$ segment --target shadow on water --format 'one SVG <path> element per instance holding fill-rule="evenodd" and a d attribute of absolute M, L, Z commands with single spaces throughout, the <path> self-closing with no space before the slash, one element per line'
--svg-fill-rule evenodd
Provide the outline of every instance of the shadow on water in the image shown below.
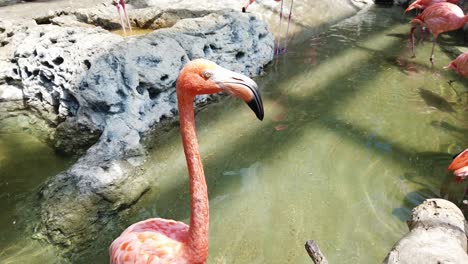
<path fill-rule="evenodd" d="M 421 97 L 426 103 L 429 107 L 430 106 L 434 107 L 443 112 L 447 112 L 454 113 L 455 111 L 452 106 L 453 105 L 446 100 L 446 99 L 435 93 L 431 91 L 421 88 L 419 88 L 419 93 Z"/>

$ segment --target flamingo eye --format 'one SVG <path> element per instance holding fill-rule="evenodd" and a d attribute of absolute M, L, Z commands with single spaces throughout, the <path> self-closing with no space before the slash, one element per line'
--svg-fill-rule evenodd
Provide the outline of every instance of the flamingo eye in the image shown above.
<path fill-rule="evenodd" d="M 202 75 L 204 77 L 202 78 L 208 79 L 212 76 L 212 72 L 208 71 L 203 71 Z"/>

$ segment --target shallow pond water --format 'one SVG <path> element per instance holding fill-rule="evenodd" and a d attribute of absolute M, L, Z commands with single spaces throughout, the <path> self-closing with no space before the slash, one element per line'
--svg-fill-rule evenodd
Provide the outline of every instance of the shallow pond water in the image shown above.
<path fill-rule="evenodd" d="M 36 221 L 32 217 L 35 204 L 34 201 L 41 186 L 48 178 L 57 174 L 71 165 L 72 159 L 62 157 L 44 143 L 40 141 L 30 133 L 17 128 L 12 122 L 0 122 L 0 212 L 0 227 L 0 263 L 36 263 L 37 257 L 42 260 L 49 260 L 54 257 L 54 252 L 40 250 L 40 245 L 30 240 L 31 234 L 30 224 Z M 26 262 L 20 262 L 24 258 Z"/>
<path fill-rule="evenodd" d="M 412 208 L 428 197 L 440 197 L 441 186 L 461 191 L 463 187 L 447 184 L 453 178 L 445 172 L 452 155 L 468 145 L 467 83 L 443 68 L 450 61 L 449 56 L 437 46 L 435 68 L 430 68 L 430 42 L 417 46 L 417 59 L 412 60 L 408 44 L 409 20 L 400 9 L 373 8 L 303 42 L 290 44 L 289 53 L 276 59 L 266 70 L 266 76 L 255 79 L 261 88 L 265 106 L 265 120 L 261 123 L 242 102 L 228 98 L 207 107 L 196 115 L 198 136 L 208 184 L 210 203 L 210 254 L 208 263 L 312 263 L 302 246 L 308 238 L 316 240 L 331 263 L 380 263 L 394 243 L 407 231 L 405 222 Z M 112 226 L 82 257 L 75 258 L 74 263 L 107 263 L 107 245 L 130 223 L 153 217 L 161 217 L 187 222 L 190 213 L 187 172 L 178 127 L 156 138 L 146 165 L 146 175 L 154 187 L 134 206 L 120 217 L 119 224 Z M 1 234 L 10 232 L 12 217 L 6 216 Z M 453 38 L 442 37 L 442 45 L 458 44 Z M 55 170 L 48 168 L 37 181 L 42 181 Z M 11 161 L 13 154 L 0 152 Z M 31 181 L 28 176 L 23 176 L 23 181 Z M 21 206 L 21 201 L 17 200 L 14 206 Z M 22 192 L 11 189 L 14 194 Z M 17 165 L 10 170 L 19 170 Z"/>
<path fill-rule="evenodd" d="M 197 115 L 198 134 L 208 185 L 210 201 L 210 250 L 209 263 L 311 263 L 302 245 L 309 239 L 316 240 L 331 263 L 374 263 L 382 261 L 395 242 L 407 231 L 406 220 L 412 208 L 428 197 L 439 197 L 441 185 L 453 178 L 445 173 L 452 154 L 468 145 L 466 99 L 461 99 L 466 85 L 453 73 L 442 69 L 450 60 L 440 48 L 436 49 L 436 66 L 431 70 L 429 59 L 431 43 L 417 46 L 417 59 L 411 59 L 408 43 L 408 19 L 403 17 L 401 10 L 374 8 L 302 43 L 294 44 L 287 55 L 281 57 L 268 69 L 266 77 L 258 78 L 265 104 L 265 120 L 260 123 L 243 103 L 230 98 L 206 108 Z M 152 216 L 188 221 L 189 213 L 188 181 L 178 128 L 158 140 L 147 164 L 147 177 L 154 179 L 155 189 L 136 206 L 141 210 L 128 221 L 133 222 Z M 451 87 L 447 82 L 452 79 L 456 80 Z"/>

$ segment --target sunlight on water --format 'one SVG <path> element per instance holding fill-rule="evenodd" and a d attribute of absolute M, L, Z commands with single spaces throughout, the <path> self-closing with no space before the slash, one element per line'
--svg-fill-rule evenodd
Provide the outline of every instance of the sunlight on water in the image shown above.
<path fill-rule="evenodd" d="M 436 48 L 436 66 L 432 69 L 429 64 L 430 42 L 417 46 L 417 59 L 412 59 L 408 45 L 409 19 L 402 16 L 402 9 L 371 9 L 297 45 L 290 47 L 290 52 L 274 61 L 266 70 L 266 76 L 257 79 L 265 103 L 265 121 L 259 122 L 244 103 L 232 98 L 227 98 L 200 111 L 197 116 L 198 137 L 208 185 L 210 201 L 210 264 L 225 263 L 312 263 L 304 249 L 305 240 L 315 239 L 331 263 L 380 263 L 394 243 L 407 231 L 406 220 L 412 208 L 427 198 L 440 196 L 441 185 L 450 189 L 452 177 L 445 172 L 452 155 L 468 145 L 467 82 L 443 68 L 451 59 L 440 48 Z M 152 181 L 153 188 L 134 206 L 122 215 L 119 224 L 110 228 L 114 233 L 102 234 L 85 254 L 72 263 L 107 263 L 107 245 L 130 223 L 152 217 L 162 217 L 187 222 L 190 212 L 187 173 L 178 126 L 155 139 L 146 164 L 145 176 Z M 24 135 L 4 140 L 0 134 L 0 164 L 12 164 L 10 168 L 0 167 L 2 183 L 9 182 L 17 187 L 0 186 L 2 198 L 19 197 L 1 208 L 9 213 L 0 216 L 5 242 L 24 234 L 14 229 L 15 204 L 24 209 L 20 198 L 32 191 L 49 176 L 59 171 L 64 164 L 48 149 Z M 28 244 L 23 251 L 8 244 L 8 259 L 20 256 L 33 260 L 37 254 L 30 248 L 35 244 Z M 450 38 L 441 36 L 441 45 L 448 45 Z M 33 170 L 41 178 L 29 177 Z M 17 177 L 24 166 L 25 172 Z M 451 87 L 448 80 L 455 80 Z"/>

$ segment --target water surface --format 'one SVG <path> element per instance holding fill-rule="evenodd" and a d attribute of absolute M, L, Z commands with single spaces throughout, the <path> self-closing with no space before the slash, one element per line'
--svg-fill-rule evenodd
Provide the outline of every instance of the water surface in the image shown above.
<path fill-rule="evenodd" d="M 373 9 L 331 28 L 322 34 L 292 47 L 287 55 L 279 58 L 267 71 L 267 76 L 258 79 L 264 99 L 266 118 L 262 123 L 240 101 L 227 99 L 200 112 L 197 117 L 197 128 L 210 196 L 210 263 L 311 263 L 302 245 L 309 239 L 316 240 L 331 263 L 379 263 L 398 239 L 407 231 L 406 221 L 412 208 L 427 198 L 440 196 L 440 187 L 453 178 L 445 173 L 452 153 L 462 150 L 468 143 L 467 131 L 466 84 L 453 73 L 442 69 L 451 60 L 442 50 L 436 49 L 436 67 L 430 68 L 430 42 L 417 46 L 417 59 L 411 59 L 408 43 L 408 19 L 403 17 L 400 9 Z M 177 127 L 160 139 L 152 151 L 146 174 L 157 187 L 138 204 L 139 212 L 128 220 L 132 222 L 155 216 L 188 222 L 189 202 L 187 174 Z M 447 81 L 454 79 L 451 87 Z"/>
<path fill-rule="evenodd" d="M 373 8 L 303 42 L 291 44 L 289 54 L 280 57 L 266 69 L 266 76 L 256 79 L 262 89 L 265 107 L 265 120 L 261 123 L 241 101 L 228 98 L 207 107 L 196 115 L 198 136 L 208 184 L 210 201 L 210 254 L 208 263 L 312 263 L 302 246 L 308 238 L 316 240 L 331 263 L 380 263 L 394 243 L 407 231 L 405 222 L 412 208 L 427 198 L 441 196 L 441 185 L 461 194 L 462 186 L 447 184 L 453 180 L 445 171 L 452 154 L 468 146 L 467 82 L 463 81 L 452 72 L 442 69 L 451 59 L 440 48 L 436 48 L 436 66 L 431 69 L 429 59 L 431 44 L 417 45 L 417 59 L 412 59 L 408 45 L 409 18 L 403 16 L 401 9 Z M 134 207 L 120 215 L 119 223 L 109 226 L 83 256 L 76 257 L 72 263 L 107 263 L 107 246 L 130 223 L 152 217 L 161 217 L 187 222 L 190 215 L 187 170 L 177 127 L 156 138 L 149 155 L 145 174 L 154 187 Z M 2 237 L 22 236 L 14 228 L 14 208 L 23 207 L 21 197 L 62 167 L 53 165 L 56 159 L 53 154 L 37 151 L 30 155 L 35 159 L 49 159 L 31 163 L 26 157 L 32 148 L 23 146 L 23 135 L 9 148 L 10 135 L 3 142 L 0 134 L 0 160 L 8 160 L 8 168 L 0 167 L 2 183 L 17 184 L 15 188 L 3 186 L 2 194 L 17 197 L 5 204 L 8 214 L 0 216 Z M 36 259 L 34 251 L 16 253 L 31 261 Z M 442 45 L 457 44 L 456 38 L 441 37 Z M 24 164 L 32 164 L 23 175 L 17 171 Z M 42 175 L 38 178 L 29 177 L 33 172 Z"/>
<path fill-rule="evenodd" d="M 51 148 L 28 131 L 24 131 L 15 125 L 10 119 L 6 122 L 0 122 L 0 209 L 0 227 L 0 263 L 38 263 L 42 261 L 48 261 L 55 259 L 54 252 L 44 249 L 39 243 L 32 240 L 32 232 L 31 225 L 38 223 L 34 211 L 37 205 L 38 193 L 39 189 L 46 180 L 62 171 L 71 165 L 72 159 L 67 157 L 62 157 L 56 153 Z"/>

